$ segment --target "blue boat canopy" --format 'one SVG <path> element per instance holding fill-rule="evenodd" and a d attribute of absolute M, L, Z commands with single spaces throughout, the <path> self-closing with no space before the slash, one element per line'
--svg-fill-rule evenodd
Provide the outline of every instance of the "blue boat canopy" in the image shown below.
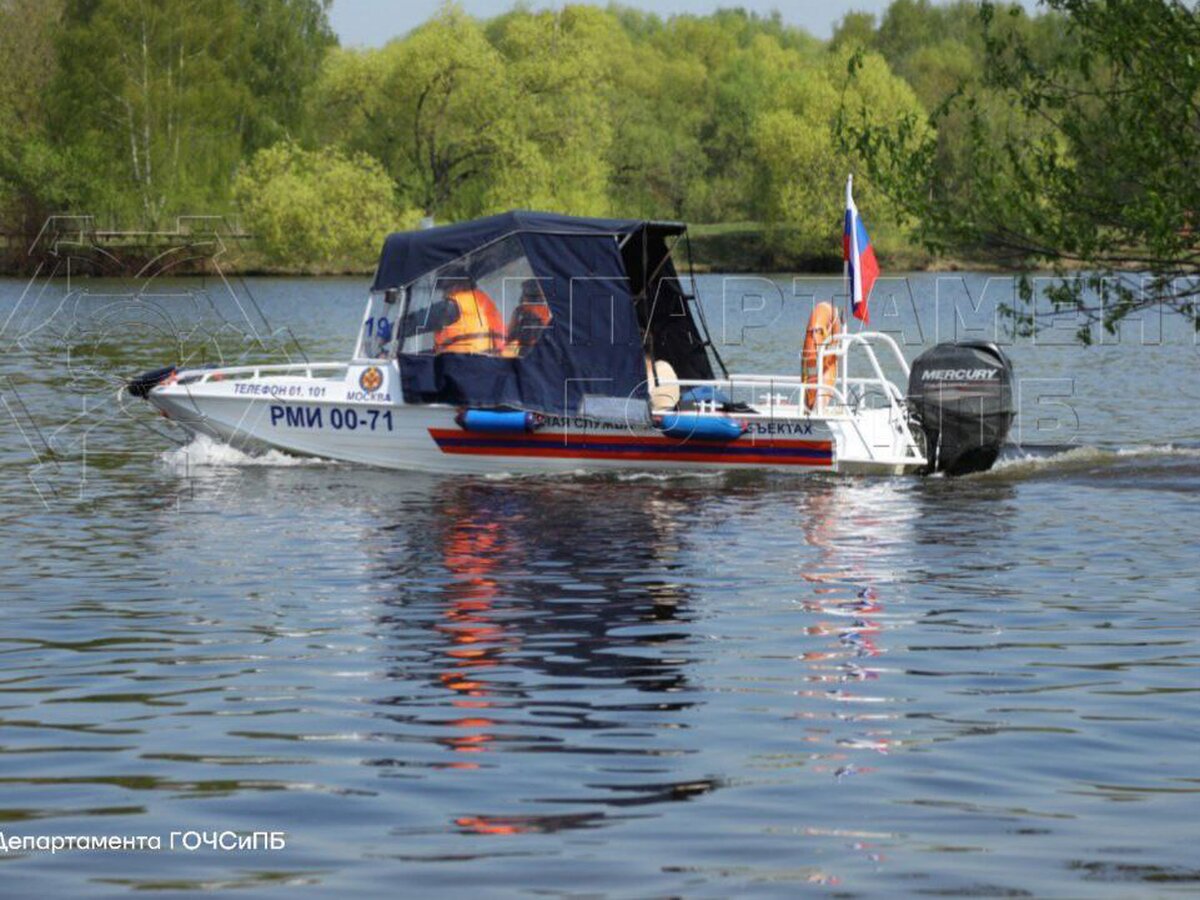
<path fill-rule="evenodd" d="M 530 410 L 550 414 L 577 415 L 588 397 L 628 398 L 643 404 L 648 400 L 647 358 L 667 360 L 680 378 L 706 379 L 714 377 L 709 354 L 720 364 L 671 259 L 671 247 L 687 234 L 682 223 L 573 217 L 548 213 L 513 211 L 469 222 L 391 235 L 385 241 L 373 283 L 373 294 L 381 299 L 363 325 L 371 356 L 397 356 L 406 402 L 445 403 L 474 408 Z"/>
<path fill-rule="evenodd" d="M 687 229 L 680 223 L 647 222 L 642 220 L 574 217 L 560 214 L 514 210 L 484 218 L 421 230 L 390 234 L 384 242 L 372 289 L 376 291 L 402 287 L 434 269 L 460 258 L 485 245 L 517 233 L 533 234 L 596 235 L 627 237 L 647 226 L 664 234 L 681 234 Z"/>

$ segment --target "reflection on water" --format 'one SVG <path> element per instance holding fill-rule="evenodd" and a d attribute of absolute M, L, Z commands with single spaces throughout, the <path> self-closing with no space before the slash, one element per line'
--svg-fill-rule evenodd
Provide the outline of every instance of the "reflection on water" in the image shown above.
<path fill-rule="evenodd" d="M 578 786 L 577 796 L 540 798 L 539 805 L 599 807 L 590 811 L 516 815 L 473 809 L 450 811 L 454 825 L 483 835 L 596 827 L 636 806 L 695 797 L 716 786 L 710 779 L 671 783 L 644 777 L 655 769 L 642 761 L 680 752 L 669 743 L 672 730 L 687 727 L 685 713 L 696 703 L 686 676 L 687 657 L 669 655 L 689 642 L 687 590 L 662 576 L 636 574 L 670 570 L 682 547 L 670 497 L 631 494 L 619 510 L 618 541 L 611 540 L 612 520 L 598 518 L 578 491 L 532 491 L 509 485 L 447 481 L 433 486 L 428 509 L 387 531 L 388 539 L 376 547 L 372 566 L 394 590 L 381 599 L 380 627 L 395 632 L 395 654 L 404 664 L 389 671 L 406 689 L 415 681 L 424 688 L 381 698 L 385 720 L 416 732 L 451 754 L 428 765 L 467 773 L 496 768 L 495 754 L 560 754 L 637 759 L 639 777 Z M 434 589 L 414 595 L 407 586 L 429 579 L 431 570 L 443 572 Z M 403 757 L 387 756 L 370 761 L 375 766 L 402 767 L 409 764 Z M 611 693 L 602 704 L 592 699 L 602 691 Z"/>
<path fill-rule="evenodd" d="M 162 834 L 181 829 L 286 830 L 283 853 L 0 854 L 10 894 L 318 887 L 327 893 L 460 892 L 468 884 L 495 893 L 722 896 L 824 889 L 852 894 L 932 893 L 1130 896 L 1198 883 L 1188 828 L 1196 816 L 1197 624 L 1194 554 L 1200 472 L 1192 445 L 1014 455 L 996 472 L 964 480 L 790 478 L 436 479 L 274 457 L 260 461 L 195 443 L 180 450 L 149 426 L 79 402 L 47 347 L 5 356 L 5 416 L 20 427 L 0 448 L 0 612 L 0 829 L 7 834 Z M 314 294 L 301 306 L 322 339 L 336 346 L 342 313 Z M 149 341 L 124 362 L 118 345 L 92 354 L 93 363 L 149 368 L 162 348 Z M 257 285 L 268 319 L 283 314 L 305 284 Z M 54 450 L 37 464 L 22 434 Z"/>
<path fill-rule="evenodd" d="M 1039 481 L 849 481 L 730 477 L 715 479 L 446 480 L 411 478 L 342 466 L 195 467 L 178 510 L 120 488 L 147 475 L 123 466 L 104 475 L 114 484 L 86 518 L 40 513 L 28 525 L 57 532 L 36 549 L 23 540 L 25 573 L 4 575 L 11 603 L 0 662 L 4 701 L 0 814 L 13 832 L 160 832 L 191 827 L 288 830 L 289 851 L 263 865 L 286 883 L 382 890 L 400 866 L 407 882 L 429 891 L 475 878 L 566 893 L 584 877 L 612 892 L 714 890 L 803 883 L 877 892 L 910 877 L 949 891 L 1049 890 L 1142 871 L 1189 879 L 1178 837 L 1140 822 L 1145 836 L 1131 840 L 1116 809 L 1133 799 L 1166 815 L 1182 816 L 1195 792 L 1178 698 L 1195 679 L 1194 635 L 1160 599 L 1180 573 L 1156 568 L 1151 589 L 1122 569 L 1138 545 L 1094 512 L 1102 507 Z M 249 885 L 237 860 L 201 854 L 186 859 L 143 857 L 136 879 L 119 859 L 89 857 L 53 878 L 67 890 L 94 882 L 139 887 Z M 149 477 L 169 484 L 180 471 L 160 463 Z M 1063 865 L 1016 866 L 1048 851 Z"/>

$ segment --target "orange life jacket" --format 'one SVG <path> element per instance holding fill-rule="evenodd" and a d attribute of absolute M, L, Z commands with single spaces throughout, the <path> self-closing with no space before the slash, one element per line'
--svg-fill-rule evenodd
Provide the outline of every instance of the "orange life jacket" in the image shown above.
<path fill-rule="evenodd" d="M 835 307 L 829 301 L 822 301 L 815 306 L 809 320 L 802 352 L 802 379 L 807 384 L 818 384 L 817 363 L 820 349 L 831 343 L 834 336 L 842 332 L 840 318 Z M 820 377 L 821 383 L 831 387 L 836 383 L 838 363 L 837 356 L 826 355 Z M 829 397 L 829 393 L 819 393 L 815 390 L 807 390 L 805 404 L 810 411 L 818 407 L 818 398 L 823 401 Z"/>
<path fill-rule="evenodd" d="M 518 304 L 511 317 L 507 337 L 508 342 L 504 352 L 505 356 L 517 356 L 537 343 L 542 334 L 550 323 L 552 318 L 549 306 L 544 302 L 523 302 Z"/>
<path fill-rule="evenodd" d="M 544 302 L 524 302 L 519 304 L 514 313 L 514 323 L 517 328 L 543 328 L 551 322 L 551 312 L 549 306 Z"/>
<path fill-rule="evenodd" d="M 459 315 L 455 320 L 438 331 L 435 336 L 435 352 L 481 354 L 498 353 L 504 347 L 504 327 L 502 318 L 493 301 L 483 291 L 472 289 L 456 291 L 446 298 L 458 306 Z"/>

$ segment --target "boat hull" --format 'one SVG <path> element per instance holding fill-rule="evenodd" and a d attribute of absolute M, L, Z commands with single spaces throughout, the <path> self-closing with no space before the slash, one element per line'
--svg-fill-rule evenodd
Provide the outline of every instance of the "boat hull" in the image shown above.
<path fill-rule="evenodd" d="M 482 430 L 463 427 L 459 409 L 446 405 L 409 405 L 397 399 L 397 371 L 374 367 L 380 385 L 373 391 L 361 390 L 362 374 L 352 366 L 333 378 L 284 377 L 225 380 L 219 372 L 190 378 L 185 374 L 151 388 L 145 398 L 165 416 L 187 430 L 254 454 L 272 450 L 392 469 L 454 474 L 530 474 L 609 471 L 696 472 L 731 470 L 770 470 L 798 473 L 901 474 L 919 469 L 921 461 L 846 453 L 847 446 L 870 422 L 859 418 L 850 429 L 846 423 L 808 416 L 748 414 L 737 419 L 745 431 L 732 440 L 709 440 L 668 435 L 650 425 L 635 426 L 574 416 L 542 416 L 537 430 Z"/>

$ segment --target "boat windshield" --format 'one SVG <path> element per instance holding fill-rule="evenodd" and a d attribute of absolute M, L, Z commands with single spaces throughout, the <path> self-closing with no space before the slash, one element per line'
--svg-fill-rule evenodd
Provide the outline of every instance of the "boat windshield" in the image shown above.
<path fill-rule="evenodd" d="M 551 324 L 552 314 L 546 295 L 552 288 L 551 280 L 537 278 L 517 236 L 511 235 L 419 277 L 402 292 L 393 290 L 374 294 L 363 322 L 360 350 L 364 357 L 389 358 L 399 353 L 408 355 L 469 354 L 515 358 L 528 354 Z"/>
<path fill-rule="evenodd" d="M 395 355 L 395 324 L 400 316 L 403 305 L 403 292 L 399 289 L 371 292 L 359 334 L 354 355 L 354 359 L 388 359 Z"/>

